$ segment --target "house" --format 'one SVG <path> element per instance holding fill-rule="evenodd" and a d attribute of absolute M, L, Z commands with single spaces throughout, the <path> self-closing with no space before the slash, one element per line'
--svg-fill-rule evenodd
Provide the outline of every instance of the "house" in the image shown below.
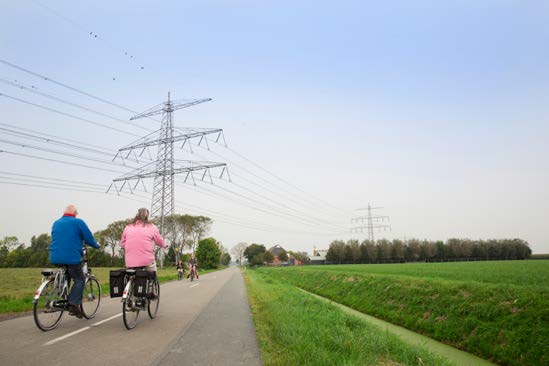
<path fill-rule="evenodd" d="M 301 265 L 304 263 L 303 262 L 296 258 L 285 250 L 284 248 L 279 245 L 276 245 L 272 247 L 267 250 L 273 255 L 273 264 L 276 265 Z M 287 261 L 281 261 L 278 256 L 283 252 L 286 252 L 288 259 Z"/>
<path fill-rule="evenodd" d="M 326 256 L 328 252 L 328 250 L 317 249 L 315 246 L 313 249 L 313 254 L 310 258 L 310 263 L 313 264 L 324 264 L 326 260 Z"/>

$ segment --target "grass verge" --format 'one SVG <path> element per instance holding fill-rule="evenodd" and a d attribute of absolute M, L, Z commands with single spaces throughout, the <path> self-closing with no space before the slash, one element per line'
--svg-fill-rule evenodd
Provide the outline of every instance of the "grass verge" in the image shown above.
<path fill-rule="evenodd" d="M 268 273 L 261 270 L 246 270 L 244 274 L 254 322 L 264 365 L 396 365 L 451 365 L 448 361 L 431 354 L 421 347 L 407 345 L 398 338 L 382 330 L 340 310 L 335 306 L 306 294 L 293 286 L 273 280 Z"/>
<path fill-rule="evenodd" d="M 356 266 L 350 271 L 328 266 L 313 268 L 263 268 L 258 270 L 263 274 L 343 304 L 363 313 L 368 314 L 423 334 L 496 363 L 506 365 L 549 365 L 549 350 L 547 340 L 549 336 L 549 310 L 547 304 L 548 288 L 511 285 L 449 280 L 440 278 L 424 278 L 416 276 L 370 273 L 371 266 Z"/>

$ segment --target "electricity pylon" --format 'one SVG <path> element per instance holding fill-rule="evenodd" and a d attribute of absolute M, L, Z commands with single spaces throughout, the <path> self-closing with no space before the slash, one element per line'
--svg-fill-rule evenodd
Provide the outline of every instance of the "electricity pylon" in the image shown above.
<path fill-rule="evenodd" d="M 211 99 L 203 99 L 172 101 L 168 92 L 168 100 L 146 111 L 131 118 L 130 120 L 151 117 L 162 113 L 161 128 L 125 147 L 119 149 L 113 160 L 120 158 L 124 163 L 127 159 L 136 162 L 143 160 L 153 160 L 146 164 L 113 180 L 107 192 L 113 187 L 119 195 L 126 187 L 132 194 L 140 182 L 146 192 L 146 187 L 142 179 L 149 178 L 154 178 L 153 192 L 151 206 L 151 217 L 159 220 L 160 232 L 163 237 L 169 241 L 175 240 L 175 235 L 173 221 L 168 225 L 167 218 L 172 216 L 175 212 L 174 174 L 186 174 L 184 182 L 190 179 L 195 183 L 194 172 L 203 171 L 201 179 L 203 182 L 207 175 L 212 184 L 213 182 L 210 171 L 213 168 L 222 168 L 220 179 L 226 173 L 229 180 L 231 180 L 225 163 L 205 162 L 174 159 L 174 143 L 182 142 L 181 149 L 189 140 L 200 138 L 198 145 L 203 143 L 208 144 L 206 136 L 212 134 L 217 135 L 214 141 L 218 142 L 221 138 L 226 145 L 222 129 L 175 128 L 173 122 L 173 111 L 210 101 Z M 158 146 L 157 158 L 154 160 L 148 148 Z M 160 251 L 160 266 L 163 267 L 163 255 Z M 145 151 L 147 151 L 149 159 L 143 158 Z M 136 181 L 132 188 L 132 181 Z M 122 182 L 121 187 L 116 184 Z"/>
<path fill-rule="evenodd" d="M 392 226 L 383 223 L 385 222 L 389 222 L 389 216 L 379 215 L 372 215 L 372 210 L 382 209 L 384 207 L 372 207 L 368 204 L 367 208 L 361 208 L 356 210 L 363 211 L 367 211 L 367 216 L 357 217 L 351 219 L 351 224 L 360 222 L 362 226 L 351 227 L 351 232 L 364 232 L 364 228 L 368 230 L 368 239 L 373 243 L 375 239 L 374 236 L 374 231 L 376 230 L 380 231 L 383 229 L 385 232 L 388 228 L 390 230 Z M 366 226 L 363 225 L 366 220 Z"/>

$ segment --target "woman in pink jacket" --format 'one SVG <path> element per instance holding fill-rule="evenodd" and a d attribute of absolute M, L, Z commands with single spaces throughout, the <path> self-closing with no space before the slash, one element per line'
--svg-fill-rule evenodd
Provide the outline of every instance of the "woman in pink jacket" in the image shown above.
<path fill-rule="evenodd" d="M 127 225 L 123 232 L 121 240 L 121 246 L 125 251 L 125 263 L 127 268 L 144 267 L 149 271 L 156 271 L 155 252 L 154 250 L 156 245 L 162 248 L 168 248 L 165 243 L 156 226 L 149 221 L 149 211 L 145 208 L 140 208 L 137 213 L 132 223 Z"/>

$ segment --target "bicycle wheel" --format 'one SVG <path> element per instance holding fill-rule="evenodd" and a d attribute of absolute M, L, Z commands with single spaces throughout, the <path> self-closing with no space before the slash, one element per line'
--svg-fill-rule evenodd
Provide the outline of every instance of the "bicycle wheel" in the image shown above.
<path fill-rule="evenodd" d="M 80 307 L 83 314 L 86 319 L 92 319 L 95 315 L 99 307 L 101 300 L 101 288 L 97 279 L 96 278 L 88 277 L 86 280 L 83 295 L 82 303 Z"/>
<path fill-rule="evenodd" d="M 133 293 L 133 281 L 129 280 L 132 281 L 128 287 L 129 291 L 126 299 L 123 300 L 122 303 L 123 321 L 125 326 L 128 330 L 135 328 L 139 315 L 140 309 L 136 308 L 135 303 L 136 299 Z"/>
<path fill-rule="evenodd" d="M 157 279 L 155 279 L 153 283 L 153 298 L 149 299 L 147 308 L 148 312 L 150 318 L 153 319 L 156 317 L 159 305 L 160 291 L 160 287 Z"/>
<path fill-rule="evenodd" d="M 43 289 L 39 297 L 34 304 L 33 313 L 35 323 L 40 330 L 45 331 L 51 330 L 57 327 L 62 317 L 64 311 L 53 307 L 54 302 L 60 299 L 57 290 L 54 286 L 54 281 L 52 278 Z"/>
<path fill-rule="evenodd" d="M 191 271 L 190 276 L 190 281 L 193 282 L 194 278 L 194 273 L 195 272 Z"/>

